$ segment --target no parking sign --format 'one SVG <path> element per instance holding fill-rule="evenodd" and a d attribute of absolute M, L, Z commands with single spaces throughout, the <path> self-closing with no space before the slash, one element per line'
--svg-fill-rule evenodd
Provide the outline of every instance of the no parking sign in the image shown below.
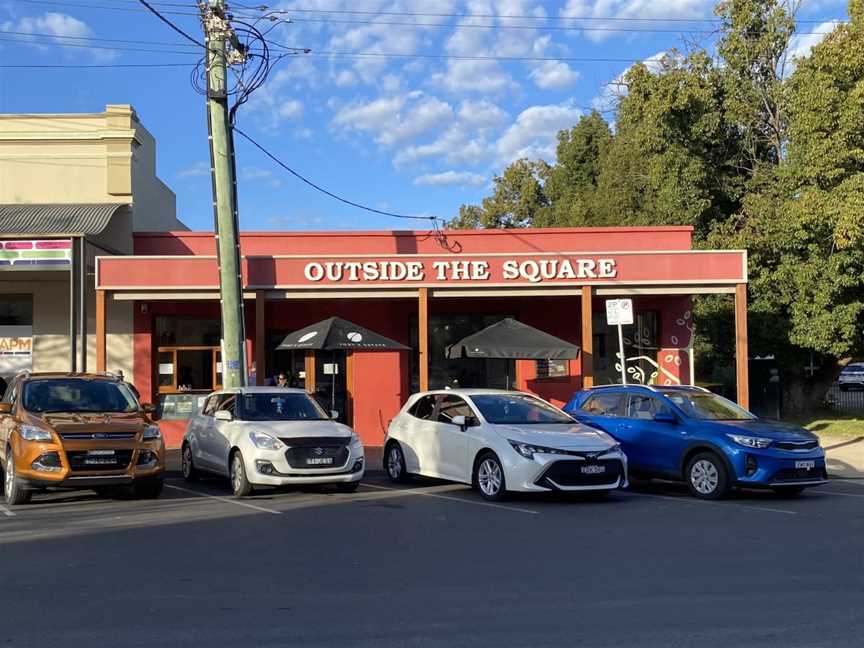
<path fill-rule="evenodd" d="M 621 380 L 621 384 L 627 384 L 626 377 L 626 360 L 624 350 L 622 325 L 632 325 L 634 321 L 633 314 L 633 307 L 631 299 L 618 299 L 616 300 L 607 300 L 606 305 L 607 323 L 611 326 L 617 326 L 618 330 Z"/>

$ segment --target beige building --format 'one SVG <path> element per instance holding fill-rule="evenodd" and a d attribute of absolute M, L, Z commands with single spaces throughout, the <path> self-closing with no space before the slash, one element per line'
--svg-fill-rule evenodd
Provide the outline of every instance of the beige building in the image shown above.
<path fill-rule="evenodd" d="M 0 115 L 0 377 L 24 368 L 39 371 L 93 370 L 96 366 L 95 323 L 94 256 L 131 254 L 133 231 L 167 231 L 188 229 L 177 219 L 175 195 L 156 175 L 156 144 L 130 105 L 108 105 L 103 113 L 81 114 L 32 114 Z M 106 367 L 132 375 L 132 304 L 120 302 L 107 303 L 110 332 L 107 347 Z"/>

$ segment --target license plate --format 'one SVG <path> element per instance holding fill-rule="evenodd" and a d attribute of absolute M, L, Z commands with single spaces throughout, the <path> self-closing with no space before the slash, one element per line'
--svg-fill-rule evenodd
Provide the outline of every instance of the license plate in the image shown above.
<path fill-rule="evenodd" d="M 815 468 L 815 460 L 803 460 L 801 461 L 795 461 L 795 469 L 810 469 Z"/>
<path fill-rule="evenodd" d="M 317 458 L 307 458 L 306 462 L 308 466 L 309 465 L 329 465 L 333 463 L 333 457 L 319 457 Z"/>
<path fill-rule="evenodd" d="M 587 465 L 581 467 L 581 473 L 586 474 L 596 474 L 605 473 L 606 467 L 602 465 Z"/>
<path fill-rule="evenodd" d="M 95 456 L 109 456 L 113 457 L 115 454 L 115 450 L 90 450 L 86 453 L 88 457 Z"/>

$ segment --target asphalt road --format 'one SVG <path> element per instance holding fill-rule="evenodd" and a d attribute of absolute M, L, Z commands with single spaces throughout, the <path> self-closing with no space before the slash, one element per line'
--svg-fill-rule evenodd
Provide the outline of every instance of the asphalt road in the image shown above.
<path fill-rule="evenodd" d="M 766 494 L 748 494 L 720 503 L 699 503 L 671 484 L 620 493 L 599 501 L 560 497 L 521 497 L 501 505 L 488 505 L 464 487 L 424 480 L 394 490 L 385 480 L 369 480 L 357 494 L 346 495 L 327 489 L 264 494 L 238 502 L 227 497 L 224 484 L 212 480 L 192 487 L 174 478 L 159 501 L 102 500 L 91 493 L 38 495 L 30 506 L 0 509 L 0 646 L 172 646 L 399 646 L 607 646 L 840 647 L 864 645 L 864 482 L 834 482 L 793 501 Z"/>

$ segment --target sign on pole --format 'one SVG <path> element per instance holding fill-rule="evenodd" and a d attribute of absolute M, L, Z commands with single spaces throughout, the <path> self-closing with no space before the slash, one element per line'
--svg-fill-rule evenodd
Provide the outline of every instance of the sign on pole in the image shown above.
<path fill-rule="evenodd" d="M 624 351 L 622 325 L 632 325 L 634 321 L 633 314 L 633 307 L 631 299 L 618 299 L 616 300 L 607 300 L 606 305 L 607 323 L 611 326 L 617 326 L 618 332 L 621 376 L 622 384 L 627 384 L 626 373 L 626 361 Z"/>

